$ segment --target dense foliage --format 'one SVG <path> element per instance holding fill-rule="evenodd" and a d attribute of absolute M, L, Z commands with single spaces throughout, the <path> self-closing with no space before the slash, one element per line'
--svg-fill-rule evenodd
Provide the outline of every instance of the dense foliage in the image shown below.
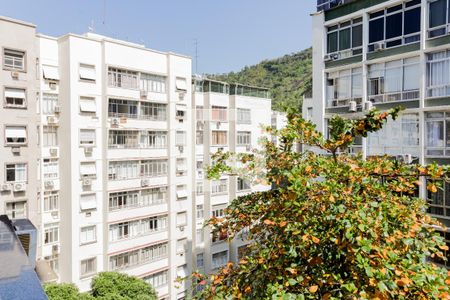
<path fill-rule="evenodd" d="M 284 111 L 288 108 L 300 109 L 303 95 L 311 94 L 312 88 L 312 49 L 310 48 L 299 52 L 284 56 L 280 58 L 269 60 L 265 60 L 254 66 L 248 66 L 238 72 L 232 72 L 225 74 L 210 75 L 209 77 L 219 80 L 231 83 L 238 83 L 269 88 L 271 93 L 273 110 Z"/>
<path fill-rule="evenodd" d="M 229 263 L 216 274 L 210 276 L 194 273 L 195 280 L 205 288 L 197 297 L 205 299 L 447 299 L 450 281 L 446 270 L 428 261 L 430 257 L 443 257 L 442 250 L 448 250 L 441 236 L 434 231 L 434 226 L 441 226 L 426 213 L 426 202 L 414 196 L 418 186 L 425 182 L 425 177 L 433 179 L 442 178 L 449 170 L 436 165 L 424 166 L 403 164 L 385 157 L 375 157 L 365 160 L 361 157 L 341 154 L 352 142 L 355 136 L 365 136 L 369 133 L 380 129 L 389 117 L 396 118 L 399 108 L 383 113 L 373 110 L 363 118 L 355 120 L 346 120 L 337 116 L 330 120 L 330 138 L 326 139 L 316 130 L 314 125 L 302 119 L 297 114 L 288 114 L 289 124 L 285 129 L 271 132 L 280 137 L 281 145 L 277 146 L 267 139 L 263 144 L 264 150 L 246 154 L 217 153 L 213 158 L 214 163 L 208 170 L 209 178 L 217 178 L 224 173 L 235 176 L 244 172 L 277 187 L 269 191 L 250 194 L 234 200 L 228 208 L 224 218 L 213 218 L 208 222 L 215 232 L 226 234 L 231 238 L 239 238 L 242 232 L 248 232 L 248 238 L 253 241 L 248 247 L 246 254 L 237 264 Z M 296 142 L 318 148 L 331 155 L 319 155 L 308 151 L 301 153 L 294 151 Z M 435 184 L 428 184 L 429 191 L 436 191 Z"/>
<path fill-rule="evenodd" d="M 138 278 L 124 274 L 115 272 L 103 272 L 93 278 L 91 285 L 91 289 L 90 293 L 80 293 L 77 287 L 72 284 L 57 284 L 53 283 L 44 285 L 44 289 L 49 299 L 50 300 L 93 300 L 97 299 L 102 300 L 154 300 L 158 298 L 155 291 L 149 284 Z"/>

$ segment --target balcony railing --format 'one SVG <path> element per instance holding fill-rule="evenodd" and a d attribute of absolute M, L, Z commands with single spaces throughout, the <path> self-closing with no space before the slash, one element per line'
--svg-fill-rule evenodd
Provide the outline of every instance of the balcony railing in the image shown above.
<path fill-rule="evenodd" d="M 418 90 L 413 90 L 411 91 L 398 92 L 373 95 L 369 95 L 369 100 L 373 102 L 374 104 L 381 103 L 385 103 L 401 101 L 418 100 L 419 100 L 420 96 L 420 91 Z"/>
<path fill-rule="evenodd" d="M 344 107 L 349 106 L 349 102 L 351 101 L 355 101 L 356 102 L 358 106 L 362 105 L 362 98 L 358 98 L 348 98 L 334 99 L 330 99 L 326 102 L 328 102 L 328 106 L 326 107 Z"/>

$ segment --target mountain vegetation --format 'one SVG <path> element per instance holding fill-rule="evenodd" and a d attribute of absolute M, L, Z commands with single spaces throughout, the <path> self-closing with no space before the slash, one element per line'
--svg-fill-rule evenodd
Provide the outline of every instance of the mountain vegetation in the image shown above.
<path fill-rule="evenodd" d="M 230 83 L 238 83 L 255 86 L 265 87 L 270 89 L 273 109 L 279 111 L 285 111 L 289 108 L 295 108 L 300 109 L 304 95 L 310 95 L 312 91 L 312 49 L 308 48 L 300 52 L 286 55 L 275 59 L 265 60 L 255 65 L 244 67 L 241 71 L 222 74 L 208 75 L 208 77 L 218 80 Z"/>

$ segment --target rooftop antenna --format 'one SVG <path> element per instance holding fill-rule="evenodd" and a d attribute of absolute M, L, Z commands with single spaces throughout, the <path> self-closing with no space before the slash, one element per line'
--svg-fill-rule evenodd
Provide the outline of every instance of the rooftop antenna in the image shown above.
<path fill-rule="evenodd" d="M 90 32 L 94 32 L 95 30 L 94 24 L 94 20 L 91 20 L 91 23 L 89 27 L 88 25 L 88 31 Z"/>
<path fill-rule="evenodd" d="M 199 58 L 198 51 L 198 40 L 196 37 L 194 40 L 195 52 L 195 56 L 194 54 L 195 60 L 195 73 L 198 74 L 198 56 Z"/>

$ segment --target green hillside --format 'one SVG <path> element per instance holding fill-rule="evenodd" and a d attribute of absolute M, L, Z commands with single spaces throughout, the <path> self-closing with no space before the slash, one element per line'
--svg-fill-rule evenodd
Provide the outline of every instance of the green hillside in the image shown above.
<path fill-rule="evenodd" d="M 272 105 L 274 110 L 283 111 L 288 107 L 299 108 L 304 94 L 311 94 L 312 84 L 312 49 L 309 48 L 300 52 L 291 54 L 278 58 L 269 60 L 265 60 L 253 66 L 247 66 L 238 72 L 232 72 L 224 74 L 209 75 L 209 77 L 219 80 L 231 83 L 238 83 L 269 88 L 273 103 Z"/>

